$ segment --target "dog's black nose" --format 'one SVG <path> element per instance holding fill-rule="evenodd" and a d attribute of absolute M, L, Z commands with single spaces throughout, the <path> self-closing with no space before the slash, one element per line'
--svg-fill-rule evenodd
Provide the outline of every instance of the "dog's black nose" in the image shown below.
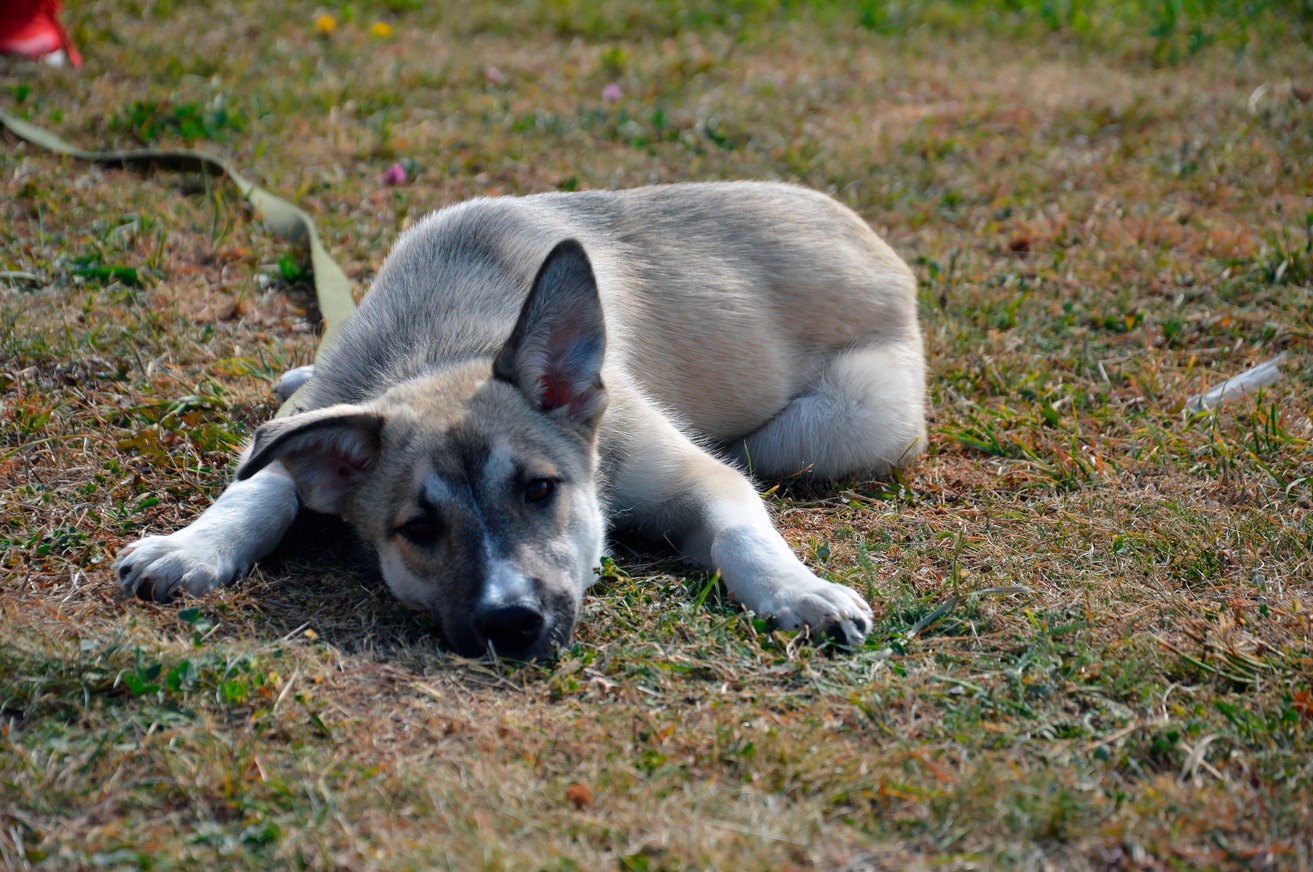
<path fill-rule="evenodd" d="M 475 617 L 475 627 L 499 656 L 516 658 L 521 657 L 534 647 L 541 637 L 545 624 L 544 616 L 536 609 L 524 604 L 514 604 L 483 609 Z"/>

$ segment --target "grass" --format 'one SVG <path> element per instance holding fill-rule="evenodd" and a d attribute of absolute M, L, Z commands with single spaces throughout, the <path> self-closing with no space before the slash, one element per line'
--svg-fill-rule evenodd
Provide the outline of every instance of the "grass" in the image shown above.
<path fill-rule="evenodd" d="M 198 178 L 122 173 L 57 159 L 10 141 L 0 158 L 0 694 L 0 865 L 13 868 L 333 867 L 352 868 L 1308 868 L 1313 865 L 1313 544 L 1312 119 L 1307 3 L 733 2 L 246 4 L 91 0 L 64 11 L 89 65 L 80 75 L 9 63 L 0 68 L 2 106 L 85 146 L 190 145 L 218 150 L 314 215 L 334 255 L 363 290 L 399 231 L 430 210 L 471 196 L 721 178 L 784 178 L 828 191 L 863 214 L 917 270 L 931 367 L 931 454 L 897 482 L 776 490 L 769 496 L 785 536 L 812 565 L 869 596 L 878 626 L 861 651 L 820 651 L 733 608 L 704 574 L 622 543 L 587 603 L 584 627 L 556 663 L 528 666 L 462 660 L 440 652 L 426 623 L 390 600 L 336 527 L 312 518 L 250 580 L 199 601 L 164 607 L 118 600 L 107 565 L 126 540 L 183 525 L 223 488 L 235 448 L 272 410 L 271 379 L 312 356 L 316 326 L 299 260 L 251 221 L 232 189 Z M 1185 399 L 1284 350 L 1284 380 L 1211 414 L 1186 415 Z M 399 160 L 413 182 L 389 188 L 380 179 Z"/>

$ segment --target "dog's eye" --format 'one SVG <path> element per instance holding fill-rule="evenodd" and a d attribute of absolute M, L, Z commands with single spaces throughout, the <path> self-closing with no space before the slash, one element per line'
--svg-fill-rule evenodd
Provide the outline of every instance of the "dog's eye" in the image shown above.
<path fill-rule="evenodd" d="M 540 503 L 550 498 L 555 490 L 555 483 L 548 479 L 540 478 L 529 481 L 525 486 L 524 495 L 526 502 L 533 503 Z"/>
<path fill-rule="evenodd" d="M 397 532 L 412 543 L 418 545 L 430 545 L 436 542 L 440 533 L 440 526 L 426 516 L 418 516 L 407 521 L 398 528 Z"/>

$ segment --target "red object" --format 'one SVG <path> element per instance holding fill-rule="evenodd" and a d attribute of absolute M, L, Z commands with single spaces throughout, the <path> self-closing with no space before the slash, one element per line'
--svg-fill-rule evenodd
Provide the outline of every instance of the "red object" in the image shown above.
<path fill-rule="evenodd" d="M 57 0 L 0 0 L 0 54 L 13 55 L 35 60 L 45 60 L 59 66 L 64 59 L 74 67 L 82 67 L 83 61 L 58 19 L 60 4 Z"/>

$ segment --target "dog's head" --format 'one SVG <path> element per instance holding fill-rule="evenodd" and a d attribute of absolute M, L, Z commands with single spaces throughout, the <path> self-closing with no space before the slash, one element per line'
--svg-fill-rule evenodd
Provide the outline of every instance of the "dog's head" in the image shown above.
<path fill-rule="evenodd" d="M 274 461 L 281 461 L 294 477 L 304 505 L 349 519 L 376 548 L 388 587 L 400 600 L 432 611 L 455 651 L 473 657 L 490 651 L 522 660 L 545 656 L 571 636 L 585 589 L 593 582 L 603 543 L 604 523 L 595 483 L 597 430 L 608 399 L 600 379 L 605 339 L 603 316 L 592 269 L 579 244 L 568 240 L 555 248 L 540 269 L 514 329 L 489 371 L 487 361 L 463 362 L 403 382 L 368 404 L 335 406 L 273 421 L 260 428 L 237 476 L 243 480 Z"/>

